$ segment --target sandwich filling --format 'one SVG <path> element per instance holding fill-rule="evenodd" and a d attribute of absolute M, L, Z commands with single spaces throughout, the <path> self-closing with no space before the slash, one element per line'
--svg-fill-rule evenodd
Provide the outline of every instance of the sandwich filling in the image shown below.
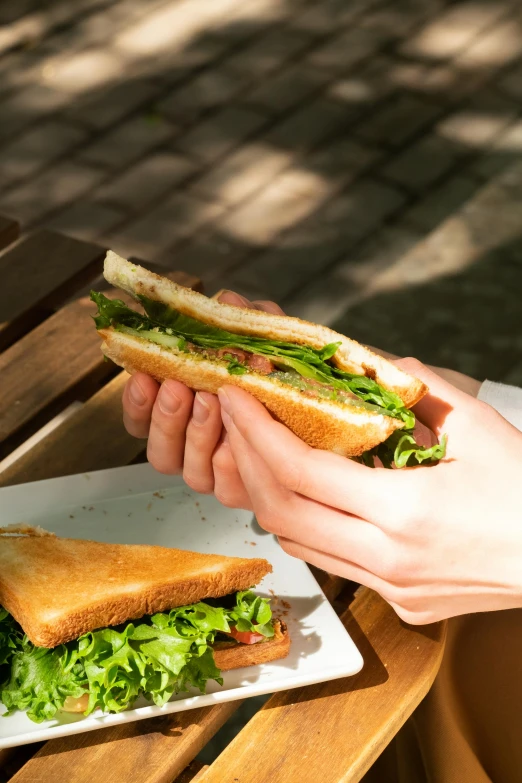
<path fill-rule="evenodd" d="M 391 435 L 387 440 L 358 459 L 373 467 L 374 457 L 378 457 L 385 467 L 403 467 L 438 461 L 445 455 L 445 441 L 427 448 L 418 445 L 413 435 L 415 416 L 404 404 L 398 395 L 385 389 L 372 378 L 349 373 L 337 367 L 332 361 L 340 343 L 332 343 L 320 349 L 276 340 L 232 333 L 202 322 L 173 309 L 164 303 L 138 296 L 146 314 L 135 312 L 119 299 L 112 300 L 100 293 L 91 292 L 91 298 L 99 308 L 94 320 L 98 329 L 111 327 L 134 337 L 158 344 L 163 348 L 178 353 L 190 354 L 193 359 L 204 359 L 224 364 L 231 375 L 255 373 L 267 376 L 275 382 L 297 389 L 304 396 L 330 400 L 341 405 L 359 406 L 376 413 L 398 419 L 402 422 L 402 427 Z"/>
<path fill-rule="evenodd" d="M 0 701 L 7 709 L 7 716 L 16 710 L 26 710 L 29 718 L 36 722 L 52 719 L 58 711 L 72 703 L 79 703 L 86 716 L 98 708 L 105 712 L 119 712 L 130 707 L 140 694 L 160 707 L 175 694 L 196 687 L 204 694 L 208 680 L 223 682 L 213 656 L 213 644 L 225 639 L 231 644 L 259 644 L 274 638 L 274 623 L 269 601 L 248 590 L 220 599 L 211 599 L 142 618 L 124 625 L 91 631 L 75 641 L 51 649 L 33 646 L 13 617 L 0 606 Z"/>

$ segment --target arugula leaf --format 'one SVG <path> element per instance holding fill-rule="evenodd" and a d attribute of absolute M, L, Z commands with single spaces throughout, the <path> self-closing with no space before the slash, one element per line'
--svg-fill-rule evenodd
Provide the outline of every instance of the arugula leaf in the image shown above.
<path fill-rule="evenodd" d="M 378 457 L 385 468 L 392 468 L 394 463 L 397 468 L 412 467 L 425 463 L 432 464 L 444 458 L 446 453 L 447 436 L 443 435 L 440 443 L 429 447 L 423 447 L 417 444 L 411 431 L 398 430 L 391 434 L 388 439 L 374 448 L 364 453 L 357 459 L 369 467 L 374 467 L 374 457 Z"/>
<path fill-rule="evenodd" d="M 32 721 L 39 722 L 53 718 L 63 706 L 68 695 L 79 699 L 88 689 L 89 701 L 86 716 L 98 708 L 106 712 L 118 712 L 129 707 L 140 694 L 161 707 L 175 694 L 196 687 L 204 693 L 208 679 L 223 683 L 215 663 L 211 646 L 217 633 L 230 631 L 231 625 L 237 625 L 242 630 L 255 631 L 267 637 L 273 636 L 272 615 L 268 600 L 246 591 L 236 594 L 230 609 L 201 602 L 154 615 L 118 628 L 106 628 L 87 633 L 75 641 L 52 649 L 34 647 L 7 611 L 0 606 L 0 661 L 5 662 L 0 671 L 6 671 L 6 680 L 0 679 L 0 700 L 7 708 L 7 715 L 18 709 L 26 710 Z"/>

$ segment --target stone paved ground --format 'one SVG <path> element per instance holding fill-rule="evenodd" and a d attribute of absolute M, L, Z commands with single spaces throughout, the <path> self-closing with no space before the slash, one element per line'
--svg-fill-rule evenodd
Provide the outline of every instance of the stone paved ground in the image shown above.
<path fill-rule="evenodd" d="M 25 229 L 47 226 L 112 247 L 116 250 L 202 275 L 209 293 L 221 287 L 235 288 L 250 296 L 278 299 L 290 313 L 328 323 L 362 341 L 474 374 L 522 384 L 522 162 L 522 7 L 517 0 L 196 0 L 18 0 L 0 7 L 0 212 L 19 218 Z M 219 747 L 219 736 L 205 758 Z"/>
<path fill-rule="evenodd" d="M 25 229 L 46 226 L 109 245 L 122 252 L 201 274 L 210 293 L 219 287 L 233 287 L 248 295 L 278 299 L 292 313 L 335 324 L 357 338 L 476 373 L 505 377 L 520 360 L 518 303 L 521 275 L 515 230 L 479 249 L 472 261 L 431 259 L 428 265 L 422 241 L 434 231 L 453 242 L 444 222 L 478 194 L 488 182 L 519 159 L 522 148 L 522 9 L 518 0 L 272 0 L 50 0 L 21 0 L 0 10 L 0 211 L 20 219 Z"/>

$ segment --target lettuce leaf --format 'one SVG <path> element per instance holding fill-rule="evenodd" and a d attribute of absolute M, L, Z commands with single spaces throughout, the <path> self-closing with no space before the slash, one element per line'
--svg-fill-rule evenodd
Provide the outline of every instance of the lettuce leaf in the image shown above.
<path fill-rule="evenodd" d="M 255 631 L 269 638 L 274 634 L 269 601 L 248 590 L 232 596 L 230 608 L 201 602 L 148 617 L 137 623 L 129 623 L 122 627 L 101 629 L 86 634 L 75 641 L 52 649 L 38 648 L 30 642 L 10 615 L 0 606 L 0 656 L 8 675 L 0 684 L 0 701 L 6 706 L 8 715 L 17 709 L 26 710 L 32 721 L 39 722 L 53 718 L 69 696 L 77 698 L 89 691 L 88 715 L 98 708 L 105 712 L 119 712 L 129 707 L 141 694 L 158 706 L 164 705 L 175 693 L 185 692 L 194 686 L 204 693 L 207 681 L 212 679 L 222 684 L 220 673 L 214 662 L 212 647 L 216 634 L 226 632 L 237 625 L 240 630 Z"/>
<path fill-rule="evenodd" d="M 85 675 L 81 666 L 74 666 L 67 670 L 62 663 L 64 648 L 60 647 L 53 650 L 35 647 L 25 637 L 19 650 L 13 655 L 10 668 L 10 677 L 0 690 L 0 699 L 7 709 L 7 714 L 11 714 L 16 709 L 27 710 L 28 717 L 37 723 L 53 717 L 58 709 L 63 706 L 67 696 L 80 697 L 84 692 Z"/>

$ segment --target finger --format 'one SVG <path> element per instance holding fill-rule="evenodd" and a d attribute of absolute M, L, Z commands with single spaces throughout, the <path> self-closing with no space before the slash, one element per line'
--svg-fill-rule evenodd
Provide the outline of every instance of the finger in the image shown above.
<path fill-rule="evenodd" d="M 283 310 L 275 303 L 270 301 L 262 300 L 251 301 L 244 297 L 232 291 L 221 291 L 215 296 L 220 302 L 251 309 L 255 309 L 280 315 L 284 314 Z"/>
<path fill-rule="evenodd" d="M 291 556 L 300 559 L 329 573 L 340 576 L 350 581 L 361 584 L 376 591 L 386 600 L 390 600 L 388 596 L 397 597 L 397 590 L 384 579 L 352 562 L 331 554 L 327 554 L 316 549 L 285 538 L 279 538 L 279 542 L 283 550 Z"/>
<path fill-rule="evenodd" d="M 252 302 L 252 303 L 257 309 L 274 314 L 280 315 L 284 315 L 284 312 L 277 303 L 271 301 L 265 300 L 256 300 Z"/>
<path fill-rule="evenodd" d="M 363 567 L 381 575 L 394 576 L 399 564 L 393 556 L 395 547 L 379 528 L 363 520 L 303 497 L 287 490 L 279 484 L 270 469 L 243 438 L 230 419 L 227 424 L 232 452 L 260 525 L 266 530 L 280 537 L 292 539 L 302 544 L 333 555 L 343 551 L 350 552 L 350 559 Z"/>
<path fill-rule="evenodd" d="M 219 302 L 233 305 L 237 307 L 241 307 L 251 309 L 256 309 L 251 301 L 241 295 L 236 293 L 232 291 L 224 290 L 215 297 Z"/>
<path fill-rule="evenodd" d="M 251 500 L 241 477 L 231 449 L 227 432 L 219 444 L 214 454 L 212 462 L 214 474 L 214 494 L 218 501 L 224 505 L 231 508 L 240 508 L 252 511 L 253 507 Z"/>
<path fill-rule="evenodd" d="M 219 391 L 221 406 L 230 415 L 243 437 L 262 458 L 282 486 L 297 493 L 371 521 L 386 519 L 390 513 L 390 497 L 393 497 L 393 507 L 397 508 L 411 496 L 411 472 L 391 471 L 370 468 L 338 455 L 309 447 L 287 428 L 273 419 L 261 403 L 243 390 L 227 385 Z"/>
<path fill-rule="evenodd" d="M 152 465 L 161 473 L 177 474 L 182 472 L 187 425 L 191 414 L 194 394 L 182 383 L 172 380 L 166 380 L 162 385 L 152 411 L 151 423 L 147 451 L 147 456 Z"/>
<path fill-rule="evenodd" d="M 126 383 L 123 394 L 123 419 L 125 428 L 130 435 L 139 438 L 148 438 L 153 406 L 159 389 L 159 384 L 149 376 L 142 373 L 136 373 Z"/>
<path fill-rule="evenodd" d="M 183 477 L 186 483 L 197 492 L 210 493 L 214 491 L 214 476 L 212 464 L 212 457 L 221 436 L 222 426 L 220 407 L 218 399 L 216 395 L 204 392 L 197 392 L 193 403 L 192 416 L 187 427 L 183 466 Z"/>

